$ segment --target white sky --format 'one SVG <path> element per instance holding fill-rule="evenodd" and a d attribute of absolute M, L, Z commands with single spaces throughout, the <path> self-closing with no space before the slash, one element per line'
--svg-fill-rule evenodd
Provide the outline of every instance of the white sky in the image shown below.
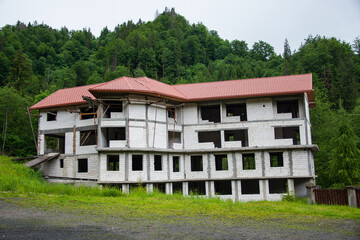
<path fill-rule="evenodd" d="M 36 19 L 37 23 L 44 23 L 56 29 L 66 26 L 70 30 L 80 30 L 87 26 L 95 36 L 99 36 L 102 29 L 106 26 L 113 31 L 115 26 L 131 19 L 136 23 L 140 17 L 144 21 L 153 21 L 157 9 L 161 13 L 167 7 L 175 7 L 175 11 L 186 18 L 191 24 L 201 22 L 211 30 L 216 30 L 221 38 L 231 40 L 246 40 L 250 49 L 255 41 L 262 40 L 272 45 L 277 53 L 282 53 L 285 38 L 287 37 L 292 51 L 299 48 L 301 43 L 310 34 L 338 38 L 351 44 L 356 37 L 360 35 L 360 0 L 218 0 L 98 0 L 0 0 L 0 27 L 10 24 L 15 24 L 19 20 L 26 23 L 33 23 Z"/>

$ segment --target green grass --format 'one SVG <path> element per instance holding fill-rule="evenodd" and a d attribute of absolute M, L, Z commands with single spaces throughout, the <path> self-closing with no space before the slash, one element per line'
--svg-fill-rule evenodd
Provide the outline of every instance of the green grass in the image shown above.
<path fill-rule="evenodd" d="M 284 201 L 274 202 L 265 201 L 245 203 L 241 202 L 223 201 L 217 198 L 184 197 L 180 194 L 168 195 L 157 192 L 148 193 L 142 188 L 136 189 L 129 194 L 122 194 L 119 190 L 106 188 L 90 187 L 48 183 L 42 179 L 41 174 L 20 164 L 12 163 L 8 157 L 0 156 L 0 199 L 16 198 L 19 204 L 63 211 L 93 214 L 99 216 L 115 216 L 125 218 L 132 218 L 137 217 L 158 219 L 176 217 L 196 217 L 203 216 L 230 221 L 243 221 L 258 220 L 262 221 L 273 220 L 280 220 L 289 224 L 299 222 L 311 223 L 327 219 L 348 219 L 360 222 L 360 209 L 352 208 L 345 206 L 308 205 L 305 199 L 288 202 Z"/>

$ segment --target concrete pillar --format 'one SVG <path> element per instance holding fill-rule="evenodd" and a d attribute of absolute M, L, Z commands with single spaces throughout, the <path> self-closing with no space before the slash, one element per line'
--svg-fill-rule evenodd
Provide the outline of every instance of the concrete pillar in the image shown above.
<path fill-rule="evenodd" d="M 348 203 L 350 207 L 358 207 L 358 204 L 356 196 L 356 190 L 360 190 L 360 187 L 354 186 L 347 186 Z"/>
<path fill-rule="evenodd" d="M 207 181 L 205 182 L 206 190 L 206 195 L 207 197 L 211 197 L 215 196 L 215 190 L 214 181 Z"/>
<path fill-rule="evenodd" d="M 260 182 L 262 182 L 260 187 L 260 191 L 262 190 L 263 196 L 263 200 L 266 200 L 267 198 L 268 193 L 269 195 L 268 184 L 268 180 L 260 180 Z M 261 187 L 262 185 L 262 188 Z"/>
<path fill-rule="evenodd" d="M 295 189 L 294 184 L 294 179 L 287 179 L 287 181 L 288 189 L 287 189 L 290 194 L 293 195 L 294 195 L 295 190 L 293 189 Z"/>
<path fill-rule="evenodd" d="M 152 193 L 153 191 L 153 184 L 146 184 L 146 190 L 148 193 Z"/>
<path fill-rule="evenodd" d="M 168 194 L 172 194 L 172 183 L 165 183 L 165 193 Z"/>
<path fill-rule="evenodd" d="M 129 192 L 129 184 L 122 184 L 122 191 L 124 194 L 128 194 Z"/>
<path fill-rule="evenodd" d="M 308 183 L 307 185 L 306 183 L 307 193 L 307 200 L 309 205 L 310 203 L 310 205 L 317 202 L 315 200 L 315 195 L 313 191 L 313 189 L 317 186 L 312 183 Z"/>
<path fill-rule="evenodd" d="M 182 184 L 183 190 L 183 196 L 188 196 L 188 182 L 183 182 L 183 186 Z"/>

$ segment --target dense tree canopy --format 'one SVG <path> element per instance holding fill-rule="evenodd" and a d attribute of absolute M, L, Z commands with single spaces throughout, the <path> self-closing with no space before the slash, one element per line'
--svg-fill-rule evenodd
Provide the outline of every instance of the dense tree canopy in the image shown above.
<path fill-rule="evenodd" d="M 285 39 L 283 55 L 277 55 L 271 45 L 263 41 L 258 41 L 250 48 L 245 41 L 237 40 L 230 42 L 221 38 L 216 31 L 209 31 L 202 23 L 192 24 L 172 9 L 166 8 L 162 14 L 156 14 L 154 21 L 144 22 L 140 19 L 137 23 L 130 21 L 120 24 L 112 31 L 105 27 L 98 38 L 92 35 L 90 29 L 76 30 L 68 30 L 65 26 L 58 30 L 37 22 L 26 24 L 19 22 L 15 26 L 8 25 L 1 27 L 0 35 L 0 143 L 6 153 L 16 155 L 34 154 L 35 150 L 31 137 L 25 108 L 58 89 L 108 81 L 123 76 L 147 76 L 170 84 L 215 81 L 306 73 L 312 73 L 318 106 L 311 111 L 313 137 L 314 143 L 319 145 L 320 151 L 314 154 L 319 184 L 328 187 L 335 183 L 328 167 L 330 163 L 334 163 L 334 154 L 329 139 L 337 139 L 340 126 L 336 124 L 344 115 L 350 121 L 348 134 L 359 150 L 360 126 L 359 114 L 360 110 L 359 91 L 360 70 L 359 37 L 352 44 L 336 39 L 310 35 L 299 48 L 291 53 L 289 42 Z M 9 98 L 15 103 L 8 109 Z M 36 117 L 31 118 L 36 122 Z"/>

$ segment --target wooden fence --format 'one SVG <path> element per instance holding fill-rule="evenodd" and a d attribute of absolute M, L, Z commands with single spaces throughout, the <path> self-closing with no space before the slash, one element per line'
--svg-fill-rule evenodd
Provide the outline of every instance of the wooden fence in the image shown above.
<path fill-rule="evenodd" d="M 360 208 L 360 189 L 356 189 L 355 191 L 357 203 L 357 207 Z"/>
<path fill-rule="evenodd" d="M 345 189 L 313 189 L 315 195 L 315 199 L 316 203 L 320 204 L 333 205 L 348 205 L 348 197 L 347 190 Z M 357 197 L 359 200 L 359 193 L 360 191 L 357 191 Z"/>

